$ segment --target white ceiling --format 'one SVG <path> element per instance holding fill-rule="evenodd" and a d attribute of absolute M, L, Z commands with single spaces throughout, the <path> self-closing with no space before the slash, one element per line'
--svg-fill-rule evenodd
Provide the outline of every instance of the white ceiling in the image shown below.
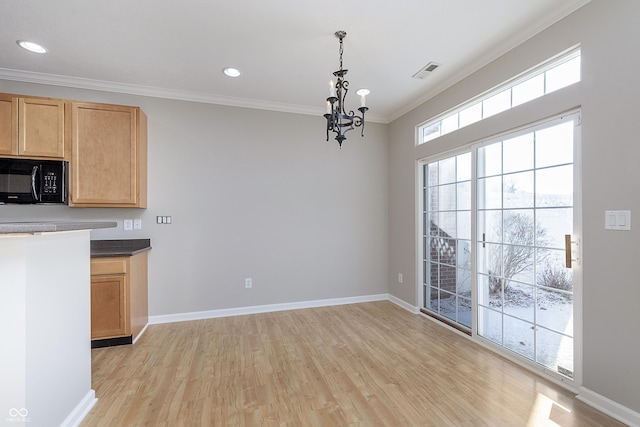
<path fill-rule="evenodd" d="M 310 114 L 323 114 L 332 72 L 338 69 L 338 41 L 334 34 L 338 29 L 348 32 L 344 44 L 344 68 L 349 69 L 350 91 L 346 107 L 357 108 L 356 88 L 366 87 L 372 91 L 367 100 L 370 121 L 389 122 L 588 2 L 589 0 L 297 0 L 118 0 L 98 1 L 76 0 L 7 0 L 0 3 L 0 79 L 27 81 Z M 49 51 L 43 55 L 28 52 L 18 47 L 15 40 L 27 40 L 43 44 Z M 432 60 L 443 65 L 424 80 L 413 79 L 413 75 Z M 226 66 L 238 67 L 243 74 L 237 79 L 226 78 L 221 71 Z"/>

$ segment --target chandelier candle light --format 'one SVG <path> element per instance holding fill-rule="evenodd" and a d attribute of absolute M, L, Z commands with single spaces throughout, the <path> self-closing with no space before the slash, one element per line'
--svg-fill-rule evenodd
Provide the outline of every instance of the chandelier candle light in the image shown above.
<path fill-rule="evenodd" d="M 343 69 L 343 40 L 346 36 L 346 31 L 338 31 L 334 34 L 339 40 L 340 69 L 332 74 L 338 79 L 335 85 L 332 79 L 330 83 L 330 95 L 327 99 L 326 112 L 324 116 L 327 120 L 327 142 L 329 139 L 329 131 L 337 133 L 335 138 L 338 142 L 340 147 L 346 138 L 345 133 L 355 127 L 361 127 L 361 136 L 364 137 L 364 118 L 365 112 L 369 109 L 366 107 L 365 96 L 370 92 L 365 89 L 358 90 L 357 94 L 361 95 L 361 105 L 357 110 L 361 112 L 361 116 L 357 116 L 352 109 L 347 114 L 344 105 L 349 83 L 344 77 L 349 70 Z"/>

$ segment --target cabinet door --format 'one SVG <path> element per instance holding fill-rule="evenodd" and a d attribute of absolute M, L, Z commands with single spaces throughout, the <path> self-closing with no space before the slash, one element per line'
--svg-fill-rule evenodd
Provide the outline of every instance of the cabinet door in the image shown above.
<path fill-rule="evenodd" d="M 126 291 L 126 277 L 123 273 L 122 275 L 92 276 L 91 281 L 91 339 L 96 339 L 107 338 L 130 335 Z"/>
<path fill-rule="evenodd" d="M 146 145 L 142 147 L 140 119 L 141 113 L 138 108 L 123 106 L 88 103 L 71 102 L 71 184 L 70 205 L 81 206 L 130 207 L 146 207 Z"/>
<path fill-rule="evenodd" d="M 22 156 L 64 158 L 64 121 L 64 101 L 56 99 L 36 98 L 19 98 L 19 141 L 18 154 Z"/>
<path fill-rule="evenodd" d="M 18 98 L 13 96 L 0 94 L 0 154 L 7 155 L 15 155 L 18 151 Z"/>

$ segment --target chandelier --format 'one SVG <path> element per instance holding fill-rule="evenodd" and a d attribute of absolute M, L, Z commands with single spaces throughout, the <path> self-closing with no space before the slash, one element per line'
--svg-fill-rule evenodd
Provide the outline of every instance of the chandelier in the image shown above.
<path fill-rule="evenodd" d="M 365 89 L 358 90 L 357 94 L 361 95 L 361 105 L 358 109 L 362 115 L 358 116 L 352 109 L 347 113 L 345 109 L 345 100 L 348 90 L 349 82 L 343 78 L 349 70 L 343 69 L 343 40 L 346 36 L 346 31 L 338 31 L 334 34 L 339 40 L 339 62 L 340 68 L 332 74 L 338 79 L 335 83 L 331 79 L 330 88 L 330 95 L 327 99 L 326 112 L 324 116 L 327 120 L 327 140 L 328 142 L 330 132 L 335 132 L 335 138 L 338 142 L 340 147 L 346 138 L 345 133 L 357 127 L 361 127 L 361 136 L 364 137 L 364 117 L 365 113 L 368 109 L 365 105 L 365 96 L 370 92 Z"/>

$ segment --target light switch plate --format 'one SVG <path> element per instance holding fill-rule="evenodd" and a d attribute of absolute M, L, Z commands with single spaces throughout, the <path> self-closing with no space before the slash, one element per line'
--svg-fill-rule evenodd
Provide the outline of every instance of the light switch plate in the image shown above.
<path fill-rule="evenodd" d="M 133 230 L 133 220 L 131 219 L 127 219 L 123 220 L 123 227 L 125 231 L 129 231 Z"/>
<path fill-rule="evenodd" d="M 605 229 L 610 230 L 631 230 L 631 210 L 625 210 L 611 211 L 607 210 L 605 213 Z"/>

